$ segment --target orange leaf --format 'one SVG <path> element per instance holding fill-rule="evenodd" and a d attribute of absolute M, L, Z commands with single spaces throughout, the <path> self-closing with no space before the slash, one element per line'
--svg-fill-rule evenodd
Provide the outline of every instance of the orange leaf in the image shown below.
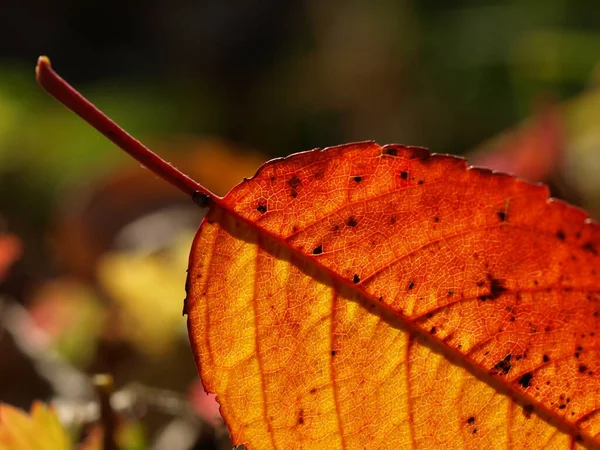
<path fill-rule="evenodd" d="M 599 276 L 600 229 L 581 210 L 548 198 L 548 188 L 484 169 L 467 169 L 464 159 L 432 154 L 421 148 L 361 143 L 308 152 L 265 164 L 251 180 L 246 180 L 221 199 L 156 155 L 110 120 L 53 72 L 46 56 L 39 59 L 36 74 L 40 85 L 147 167 L 209 210 L 192 247 L 185 305 L 193 350 L 207 391 L 216 393 L 234 442 L 253 448 L 567 448 L 600 448 Z"/>
<path fill-rule="evenodd" d="M 207 392 L 216 392 L 235 444 L 247 443 L 248 448 L 491 448 L 499 444 L 512 448 L 564 448 L 575 445 L 600 446 L 600 406 L 599 309 L 600 231 L 581 210 L 548 198 L 548 188 L 482 169 L 467 169 L 464 160 L 416 148 L 360 143 L 303 153 L 265 164 L 252 179 L 242 182 L 224 198 L 214 201 L 194 242 L 190 259 L 187 307 L 190 338 Z"/>

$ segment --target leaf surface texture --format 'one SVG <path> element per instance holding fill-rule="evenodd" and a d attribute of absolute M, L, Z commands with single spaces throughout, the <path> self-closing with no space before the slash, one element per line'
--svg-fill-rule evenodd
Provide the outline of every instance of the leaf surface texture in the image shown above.
<path fill-rule="evenodd" d="M 244 181 L 212 206 L 197 235 L 191 252 L 186 305 L 192 347 L 207 391 L 216 393 L 235 444 L 245 443 L 249 449 L 404 448 L 597 448 L 600 444 L 600 282 L 600 230 L 581 210 L 548 198 L 548 188 L 482 169 L 468 169 L 462 158 L 430 154 L 423 149 L 367 142 L 308 152 L 266 163 L 252 179 Z"/>

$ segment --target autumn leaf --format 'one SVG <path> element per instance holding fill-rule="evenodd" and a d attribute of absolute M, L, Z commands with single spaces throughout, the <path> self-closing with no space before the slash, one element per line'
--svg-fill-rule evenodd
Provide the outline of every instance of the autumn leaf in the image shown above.
<path fill-rule="evenodd" d="M 221 199 L 147 150 L 79 96 L 51 71 L 48 60 L 40 59 L 37 76 L 44 87 L 125 150 L 209 210 L 191 249 L 186 310 L 192 347 L 207 392 L 215 392 L 235 444 L 245 443 L 249 449 L 296 448 L 600 448 L 599 279 L 600 229 L 581 210 L 549 198 L 547 187 L 483 169 L 469 168 L 461 158 L 432 154 L 421 148 L 366 142 L 307 152 L 266 163 L 252 179 L 244 181 Z"/>
<path fill-rule="evenodd" d="M 247 443 L 250 448 L 490 448 L 501 442 L 515 448 L 567 447 L 576 439 L 597 446 L 600 429 L 600 361 L 598 357 L 599 293 L 598 283 L 600 232 L 579 209 L 548 199 L 548 188 L 480 169 L 467 169 L 464 159 L 430 154 L 423 149 L 362 143 L 309 152 L 266 164 L 252 180 L 244 182 L 212 206 L 196 238 L 190 258 L 188 307 L 190 336 L 207 392 L 216 392 L 235 444 Z"/>

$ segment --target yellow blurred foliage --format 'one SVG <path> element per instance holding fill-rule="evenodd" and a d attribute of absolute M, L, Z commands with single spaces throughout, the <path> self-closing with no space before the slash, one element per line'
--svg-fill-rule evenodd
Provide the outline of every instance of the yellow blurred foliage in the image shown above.
<path fill-rule="evenodd" d="M 37 401 L 33 403 L 30 415 L 15 407 L 5 404 L 0 404 L 0 450 L 71 450 L 71 439 L 60 423 L 53 409 L 42 403 Z"/>
<path fill-rule="evenodd" d="M 185 332 L 185 322 L 181 317 L 185 290 L 184 290 L 189 249 L 191 245 L 193 234 L 184 234 L 176 237 L 172 246 L 160 253 L 108 252 L 101 257 L 98 266 L 98 277 L 99 281 L 122 310 L 122 315 L 119 328 L 122 336 L 147 356 L 160 357 L 171 349 L 178 336 L 183 336 Z"/>

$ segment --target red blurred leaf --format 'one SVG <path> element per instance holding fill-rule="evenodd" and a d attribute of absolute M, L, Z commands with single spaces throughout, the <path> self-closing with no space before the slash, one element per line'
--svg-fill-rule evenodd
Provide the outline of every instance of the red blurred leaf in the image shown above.
<path fill-rule="evenodd" d="M 541 110 L 530 122 L 516 130 L 504 133 L 475 151 L 471 159 L 472 164 L 516 175 L 532 181 L 546 181 L 558 167 L 563 156 L 564 136 L 564 129 L 563 118 L 556 107 Z"/>
<path fill-rule="evenodd" d="M 0 235 L 0 280 L 4 279 L 13 263 L 20 258 L 22 251 L 22 247 L 20 239 L 13 235 L 9 234 Z"/>
<path fill-rule="evenodd" d="M 216 427 L 222 424 L 221 417 L 219 413 L 219 404 L 217 403 L 215 394 L 207 393 L 204 389 L 200 380 L 196 380 L 191 385 L 188 391 L 188 398 L 195 412 L 206 422 L 215 427 Z"/>

